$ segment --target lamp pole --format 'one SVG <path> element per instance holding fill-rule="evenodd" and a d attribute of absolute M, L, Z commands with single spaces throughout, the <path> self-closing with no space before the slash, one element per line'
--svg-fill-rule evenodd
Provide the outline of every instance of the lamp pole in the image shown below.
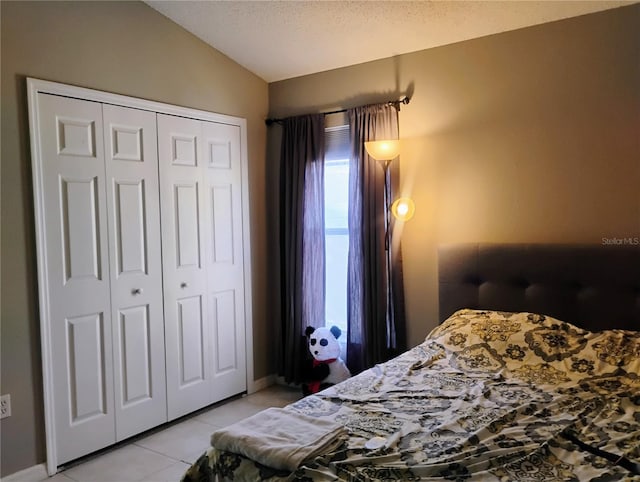
<path fill-rule="evenodd" d="M 384 184 L 384 217 L 385 239 L 385 255 L 387 290 L 386 316 L 387 340 L 387 348 L 395 349 L 396 345 L 396 338 L 395 325 L 392 321 L 394 312 L 393 277 L 391 243 L 390 209 L 391 205 L 390 201 L 391 197 L 390 173 L 389 168 L 392 160 L 383 160 Z"/>
<path fill-rule="evenodd" d="M 392 161 L 393 160 L 385 160 L 383 164 L 384 178 L 384 215 L 385 237 L 385 250 L 388 252 L 390 249 L 390 240 L 391 236 L 390 231 L 390 210 L 391 206 L 390 202 L 391 194 L 390 190 L 391 188 L 390 184 L 389 167 Z"/>

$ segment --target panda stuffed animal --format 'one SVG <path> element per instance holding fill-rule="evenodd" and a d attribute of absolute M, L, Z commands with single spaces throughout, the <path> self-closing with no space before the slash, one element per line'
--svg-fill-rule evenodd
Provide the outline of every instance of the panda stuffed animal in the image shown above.
<path fill-rule="evenodd" d="M 349 378 L 351 375 L 346 365 L 340 357 L 340 346 L 337 339 L 341 336 L 341 331 L 337 326 L 316 328 L 310 326 L 306 328 L 305 333 L 308 339 L 308 347 L 313 359 L 311 365 L 308 369 L 305 378 L 307 382 L 302 384 L 302 390 L 304 395 L 313 394 Z"/>

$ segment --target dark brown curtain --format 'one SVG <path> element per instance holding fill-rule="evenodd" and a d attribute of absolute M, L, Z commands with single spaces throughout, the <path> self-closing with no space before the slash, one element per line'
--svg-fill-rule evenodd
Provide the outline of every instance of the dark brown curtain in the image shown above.
<path fill-rule="evenodd" d="M 395 106 L 382 104 L 356 108 L 348 110 L 352 151 L 350 159 L 349 202 L 348 321 L 347 352 L 347 365 L 354 374 L 393 357 L 406 349 L 406 336 L 402 274 L 402 261 L 399 243 L 386 243 L 385 212 L 398 189 L 399 173 L 399 159 L 391 162 L 386 178 L 383 164 L 369 157 L 364 149 L 364 142 L 371 140 L 398 139 L 398 112 Z M 389 199 L 385 199 L 385 183 L 390 191 Z M 393 231 L 393 221 L 391 221 L 390 236 Z"/>
<path fill-rule="evenodd" d="M 278 353 L 278 372 L 289 383 L 301 382 L 301 361 L 308 355 L 304 331 L 307 326 L 323 327 L 325 314 L 324 204 L 324 114 L 288 118 L 283 121 L 283 134 L 281 148 L 280 190 L 281 248 L 281 290 L 282 320 Z"/>

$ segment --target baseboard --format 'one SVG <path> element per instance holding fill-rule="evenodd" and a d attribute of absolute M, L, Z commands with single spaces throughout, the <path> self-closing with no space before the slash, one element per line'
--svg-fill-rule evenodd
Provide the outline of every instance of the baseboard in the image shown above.
<path fill-rule="evenodd" d="M 15 473 L 5 477 L 1 477 L 1 482 L 36 482 L 46 480 L 49 476 L 47 472 L 46 466 L 45 462 L 28 468 Z"/>
<path fill-rule="evenodd" d="M 284 386 L 293 387 L 299 387 L 299 384 L 289 383 L 286 382 L 284 376 L 277 376 L 275 382 L 276 384 Z"/>
<path fill-rule="evenodd" d="M 276 375 L 269 375 L 262 378 L 254 381 L 250 383 L 247 389 L 247 394 L 251 394 L 268 387 L 276 383 Z"/>

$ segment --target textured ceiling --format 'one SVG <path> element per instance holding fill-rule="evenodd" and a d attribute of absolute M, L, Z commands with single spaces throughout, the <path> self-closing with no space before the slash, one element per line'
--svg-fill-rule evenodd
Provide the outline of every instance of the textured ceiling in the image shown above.
<path fill-rule="evenodd" d="M 453 43 L 470 39 L 635 3 L 628 1 L 551 1 L 452 1 L 274 1 L 221 1 L 147 0 L 146 3 L 204 41 L 268 82 L 276 81 Z"/>

